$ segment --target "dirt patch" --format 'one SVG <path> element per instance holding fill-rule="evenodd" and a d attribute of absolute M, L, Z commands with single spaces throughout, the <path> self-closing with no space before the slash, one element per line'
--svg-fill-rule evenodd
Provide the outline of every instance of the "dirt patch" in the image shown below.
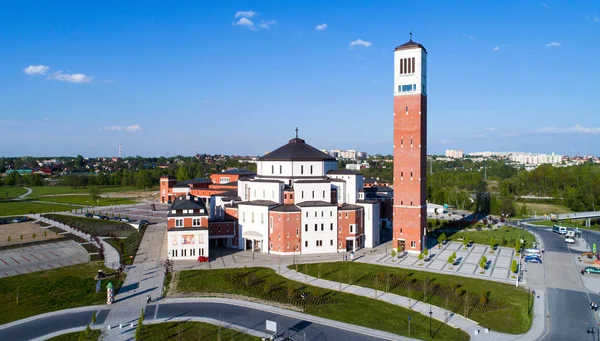
<path fill-rule="evenodd" d="M 529 214 L 535 214 L 539 215 L 550 214 L 556 214 L 571 213 L 572 211 L 568 208 L 564 206 L 552 204 L 536 203 L 526 203 L 527 209 Z M 518 207 L 517 210 L 520 211 L 524 203 L 517 202 Z"/>
<path fill-rule="evenodd" d="M 51 231 L 42 228 L 34 222 L 24 222 L 20 223 L 13 223 L 0 225 L 0 246 L 2 246 L 47 240 L 58 239 L 62 239 L 63 237 Z"/>
<path fill-rule="evenodd" d="M 125 198 L 133 200 L 145 200 L 154 201 L 158 200 L 159 196 L 159 191 L 128 191 L 124 192 L 113 192 L 101 193 L 102 197 L 113 198 Z"/>

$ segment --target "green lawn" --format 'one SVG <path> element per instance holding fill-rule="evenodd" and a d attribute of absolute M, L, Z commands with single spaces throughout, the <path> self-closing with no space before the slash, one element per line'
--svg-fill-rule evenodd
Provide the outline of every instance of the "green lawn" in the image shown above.
<path fill-rule="evenodd" d="M 41 186 L 37 187 L 32 187 L 33 193 L 29 196 L 36 198 L 40 196 L 45 196 L 57 194 L 89 194 L 90 190 L 90 187 L 82 188 L 73 188 L 69 186 Z M 100 188 L 100 194 L 108 192 L 116 192 L 133 191 L 137 191 L 138 189 L 134 187 L 128 186 L 124 187 L 120 186 L 105 186 Z"/>
<path fill-rule="evenodd" d="M 116 204 L 116 205 L 131 204 L 137 203 L 134 201 L 129 199 L 123 198 L 118 198 L 100 197 L 98 201 L 94 203 L 89 195 L 64 195 L 60 196 L 50 196 L 40 197 L 37 199 L 46 202 L 53 202 L 73 204 L 80 205 L 85 205 L 104 206 Z M 97 210 L 101 210 L 99 207 Z"/>
<path fill-rule="evenodd" d="M 463 277 L 381 266 L 377 265 L 351 262 L 336 262 L 334 263 L 308 264 L 299 265 L 298 270 L 311 276 L 318 277 L 338 282 L 349 283 L 360 286 L 374 288 L 426 302 L 450 310 L 479 322 L 483 326 L 499 332 L 514 334 L 524 333 L 531 327 L 531 317 L 528 313 L 528 293 L 524 289 L 508 284 Z"/>
<path fill-rule="evenodd" d="M 55 214 L 46 214 L 45 217 L 78 229 L 92 235 L 103 237 L 110 236 L 111 233 L 119 237 L 127 237 L 136 233 L 135 228 L 126 223 L 114 221 L 65 215 Z"/>
<path fill-rule="evenodd" d="M 301 307 L 306 304 L 305 312 L 312 315 L 385 331 L 401 335 L 408 335 L 408 315 L 412 317 L 410 336 L 430 341 L 428 317 L 391 304 L 373 299 L 332 290 L 323 289 L 288 280 L 267 268 L 254 267 L 252 268 L 181 271 L 178 276 L 177 288 L 179 292 L 208 294 L 213 293 L 233 294 L 258 298 L 262 300 L 276 302 Z M 437 320 L 433 320 L 433 328 L 435 340 L 468 340 L 469 336 L 461 330 L 452 328 Z M 306 294 L 306 300 L 301 299 L 301 292 Z"/>
<path fill-rule="evenodd" d="M 517 212 L 521 212 L 523 205 L 526 205 L 528 214 L 533 215 L 535 214 L 539 216 L 542 215 L 558 214 L 569 213 L 574 212 L 567 207 L 560 205 L 555 204 L 539 203 L 533 203 L 529 202 L 525 203 L 521 202 L 516 202 Z"/>
<path fill-rule="evenodd" d="M 90 305 L 104 304 L 106 300 L 106 286 L 110 280 L 103 280 L 100 292 L 95 293 L 96 282 L 94 277 L 99 269 L 104 269 L 106 274 L 112 274 L 113 270 L 105 268 L 101 262 L 94 262 L 65 267 L 23 275 L 0 278 L 0 324 L 6 323 L 31 316 L 53 311 Z M 123 282 L 112 277 L 111 281 L 115 287 L 115 294 Z"/>
<path fill-rule="evenodd" d="M 489 245 L 491 239 L 494 238 L 496 245 L 503 246 L 513 247 L 518 240 L 525 239 L 526 246 L 530 246 L 532 242 L 536 241 L 535 237 L 530 232 L 517 228 L 505 226 L 499 229 L 490 229 L 484 228 L 480 231 L 460 231 L 448 237 L 449 240 L 466 239 L 478 244 Z"/>
<path fill-rule="evenodd" d="M 48 341 L 80 341 L 78 340 L 85 341 L 97 341 L 99 338 L 101 334 L 101 330 L 91 330 L 86 336 L 85 331 L 81 332 L 77 332 L 64 334 L 57 336 L 47 340 Z M 80 339 L 79 338 L 82 334 L 84 338 Z"/>
<path fill-rule="evenodd" d="M 59 211 L 63 211 L 70 210 L 76 207 L 69 207 L 68 205 L 47 203 L 33 202 L 22 200 L 24 201 L 0 201 L 0 216 L 15 215 L 20 215 L 34 213 L 41 213 Z"/>
<path fill-rule="evenodd" d="M 15 198 L 26 193 L 27 191 L 25 188 L 21 187 L 0 187 L 0 200 L 6 199 L 10 199 Z"/>
<path fill-rule="evenodd" d="M 206 323 L 196 322 L 171 322 L 167 323 L 142 325 L 141 336 L 139 340 L 146 341 L 151 341 L 176 340 L 180 341 L 213 340 L 233 340 L 240 341 L 244 340 L 253 341 L 258 341 L 262 338 L 252 336 L 233 330 L 225 328 L 220 328 L 217 326 Z"/>

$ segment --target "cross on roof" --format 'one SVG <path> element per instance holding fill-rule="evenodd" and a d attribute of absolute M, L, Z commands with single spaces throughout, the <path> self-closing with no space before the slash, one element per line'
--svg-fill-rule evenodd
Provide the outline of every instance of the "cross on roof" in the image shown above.
<path fill-rule="evenodd" d="M 412 29 L 410 32 L 410 41 L 412 41 Z"/>
<path fill-rule="evenodd" d="M 297 126 L 295 130 L 296 136 L 297 139 L 298 137 L 298 131 L 299 131 Z"/>

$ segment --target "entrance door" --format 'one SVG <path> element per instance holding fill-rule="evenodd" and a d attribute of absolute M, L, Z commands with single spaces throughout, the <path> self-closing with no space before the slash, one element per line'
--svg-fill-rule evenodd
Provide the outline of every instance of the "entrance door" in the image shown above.
<path fill-rule="evenodd" d="M 253 245 L 251 244 L 253 244 L 251 239 L 246 239 L 246 248 L 244 249 L 248 250 L 252 250 Z"/>
<path fill-rule="evenodd" d="M 350 252 L 353 251 L 354 241 L 355 240 L 346 240 L 346 251 Z"/>
<path fill-rule="evenodd" d="M 404 252 L 405 250 L 405 241 L 403 240 L 399 240 L 398 243 L 398 247 L 400 248 L 400 252 Z"/>

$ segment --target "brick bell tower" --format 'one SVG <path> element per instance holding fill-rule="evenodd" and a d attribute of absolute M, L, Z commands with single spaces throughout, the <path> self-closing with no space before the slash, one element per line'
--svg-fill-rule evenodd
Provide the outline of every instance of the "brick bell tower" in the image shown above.
<path fill-rule="evenodd" d="M 393 188 L 394 192 L 393 215 L 393 246 L 409 252 L 420 253 L 426 246 L 426 221 L 427 217 L 426 194 L 427 146 L 427 77 L 426 68 L 427 53 L 425 47 L 413 41 L 411 32 L 409 41 L 395 48 L 394 55 L 394 173 Z"/>

